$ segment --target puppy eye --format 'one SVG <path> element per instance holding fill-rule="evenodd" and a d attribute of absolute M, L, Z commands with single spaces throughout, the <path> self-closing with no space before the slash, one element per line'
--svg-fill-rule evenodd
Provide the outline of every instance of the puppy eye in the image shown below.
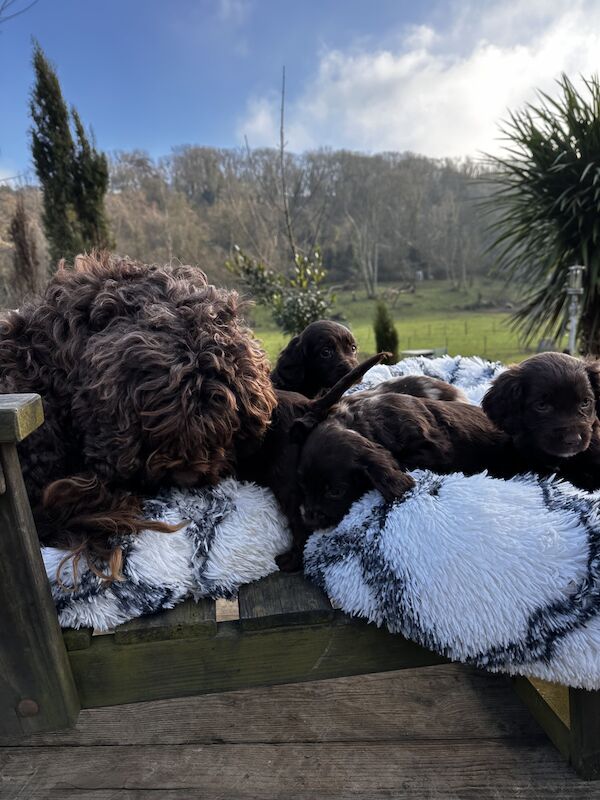
<path fill-rule="evenodd" d="M 589 408 L 592 403 L 592 399 L 588 398 L 580 403 L 580 408 L 585 409 Z"/>
<path fill-rule="evenodd" d="M 333 499 L 339 498 L 343 496 L 345 492 L 345 487 L 331 487 L 326 490 L 325 494 L 329 497 Z"/>
<path fill-rule="evenodd" d="M 352 352 L 357 352 L 357 347 L 354 343 L 351 347 Z"/>
<path fill-rule="evenodd" d="M 322 348 L 320 355 L 324 358 L 329 358 L 332 356 L 332 352 L 331 348 L 324 348 L 323 350 Z"/>
<path fill-rule="evenodd" d="M 550 410 L 550 404 L 545 401 L 538 401 L 534 403 L 534 408 L 536 411 L 543 412 Z"/>

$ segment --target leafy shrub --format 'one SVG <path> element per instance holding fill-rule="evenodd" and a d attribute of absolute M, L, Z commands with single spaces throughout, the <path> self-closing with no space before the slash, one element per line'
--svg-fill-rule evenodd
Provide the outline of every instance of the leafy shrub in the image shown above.
<path fill-rule="evenodd" d="M 296 253 L 292 275 L 284 275 L 276 272 L 249 256 L 236 246 L 232 260 L 226 262 L 226 267 L 241 280 L 256 302 L 269 308 L 274 321 L 285 334 L 294 335 L 300 332 L 310 323 L 330 315 L 334 299 L 331 291 L 323 286 L 326 275 L 319 249 L 315 250 L 310 257 Z"/>
<path fill-rule="evenodd" d="M 394 324 L 393 318 L 387 306 L 383 301 L 379 301 L 376 306 L 376 310 L 374 322 L 374 329 L 377 352 L 387 351 L 393 353 L 387 363 L 394 363 L 398 361 L 399 336 Z"/>

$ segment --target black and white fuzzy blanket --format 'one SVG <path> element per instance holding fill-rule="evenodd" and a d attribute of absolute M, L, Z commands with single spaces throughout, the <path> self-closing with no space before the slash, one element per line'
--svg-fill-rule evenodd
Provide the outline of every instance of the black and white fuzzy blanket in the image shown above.
<path fill-rule="evenodd" d="M 415 470 L 416 488 L 401 500 L 386 504 L 376 491 L 358 500 L 337 528 L 312 534 L 305 550 L 305 574 L 322 587 L 338 607 L 416 641 L 452 659 L 498 671 L 533 676 L 591 689 L 600 688 L 600 492 L 588 494 L 556 480 L 525 476 L 509 481 L 457 474 L 442 476 Z M 70 564 L 62 571 L 62 585 L 56 581 L 56 569 L 65 553 L 48 547 L 42 551 L 63 627 L 92 626 L 103 630 L 145 613 L 172 606 L 189 596 L 229 597 L 243 584 L 275 571 L 275 556 L 289 546 L 289 532 L 269 491 L 228 479 L 215 488 L 189 492 L 171 491 L 146 504 L 148 516 L 173 521 L 191 519 L 186 528 L 174 534 L 145 533 L 125 542 L 124 581 L 106 585 L 83 567 L 75 589 Z M 408 359 L 390 368 L 377 367 L 367 373 L 364 388 L 398 374 L 426 374 L 445 379 L 464 389 L 472 402 L 479 402 L 490 381 L 503 367 L 477 358 L 444 357 L 439 359 Z"/>

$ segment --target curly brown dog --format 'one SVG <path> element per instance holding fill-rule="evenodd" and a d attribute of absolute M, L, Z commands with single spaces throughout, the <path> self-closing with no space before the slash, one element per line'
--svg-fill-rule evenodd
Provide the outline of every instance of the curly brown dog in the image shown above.
<path fill-rule="evenodd" d="M 140 519 L 140 495 L 166 483 L 187 486 L 212 483 L 232 471 L 238 452 L 250 453 L 266 430 L 276 403 L 265 354 L 239 317 L 238 294 L 210 286 L 201 270 L 185 266 L 159 267 L 111 257 L 80 257 L 74 269 L 60 268 L 42 294 L 0 320 L 0 389 L 6 393 L 37 392 L 43 397 L 46 422 L 20 446 L 24 476 L 41 540 L 108 558 L 114 551 L 110 536 L 153 526 Z M 110 564 L 113 576 L 119 571 L 114 559 Z M 157 522 L 154 526 L 163 530 L 169 527 Z"/>

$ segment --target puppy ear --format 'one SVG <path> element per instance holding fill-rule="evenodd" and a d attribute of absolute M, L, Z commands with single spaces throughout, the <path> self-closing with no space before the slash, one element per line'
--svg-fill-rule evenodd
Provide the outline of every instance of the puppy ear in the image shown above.
<path fill-rule="evenodd" d="M 594 361 L 590 361 L 585 364 L 588 377 L 595 396 L 596 406 L 596 414 L 600 417 L 600 361 L 596 360 Z"/>
<path fill-rule="evenodd" d="M 363 440 L 361 445 L 360 460 L 366 471 L 373 485 L 382 495 L 386 501 L 390 501 L 403 495 L 415 485 L 412 477 L 400 469 L 397 463 L 389 451 L 383 447 L 373 443 L 361 436 Z"/>
<path fill-rule="evenodd" d="M 289 432 L 289 438 L 292 443 L 297 444 L 303 444 L 306 440 L 314 428 L 318 425 L 321 420 L 313 414 L 308 413 L 294 421 L 291 426 Z"/>
<path fill-rule="evenodd" d="M 523 396 L 522 380 L 519 366 L 513 366 L 498 376 L 484 396 L 482 403 L 482 409 L 492 422 L 499 428 L 509 434 L 516 434 L 520 427 L 519 422 Z"/>
<path fill-rule="evenodd" d="M 271 374 L 271 379 L 274 386 L 280 389 L 290 391 L 299 391 L 303 384 L 305 375 L 304 362 L 304 349 L 301 343 L 301 336 L 299 335 L 294 337 L 282 351 L 280 354 L 274 369 Z"/>

